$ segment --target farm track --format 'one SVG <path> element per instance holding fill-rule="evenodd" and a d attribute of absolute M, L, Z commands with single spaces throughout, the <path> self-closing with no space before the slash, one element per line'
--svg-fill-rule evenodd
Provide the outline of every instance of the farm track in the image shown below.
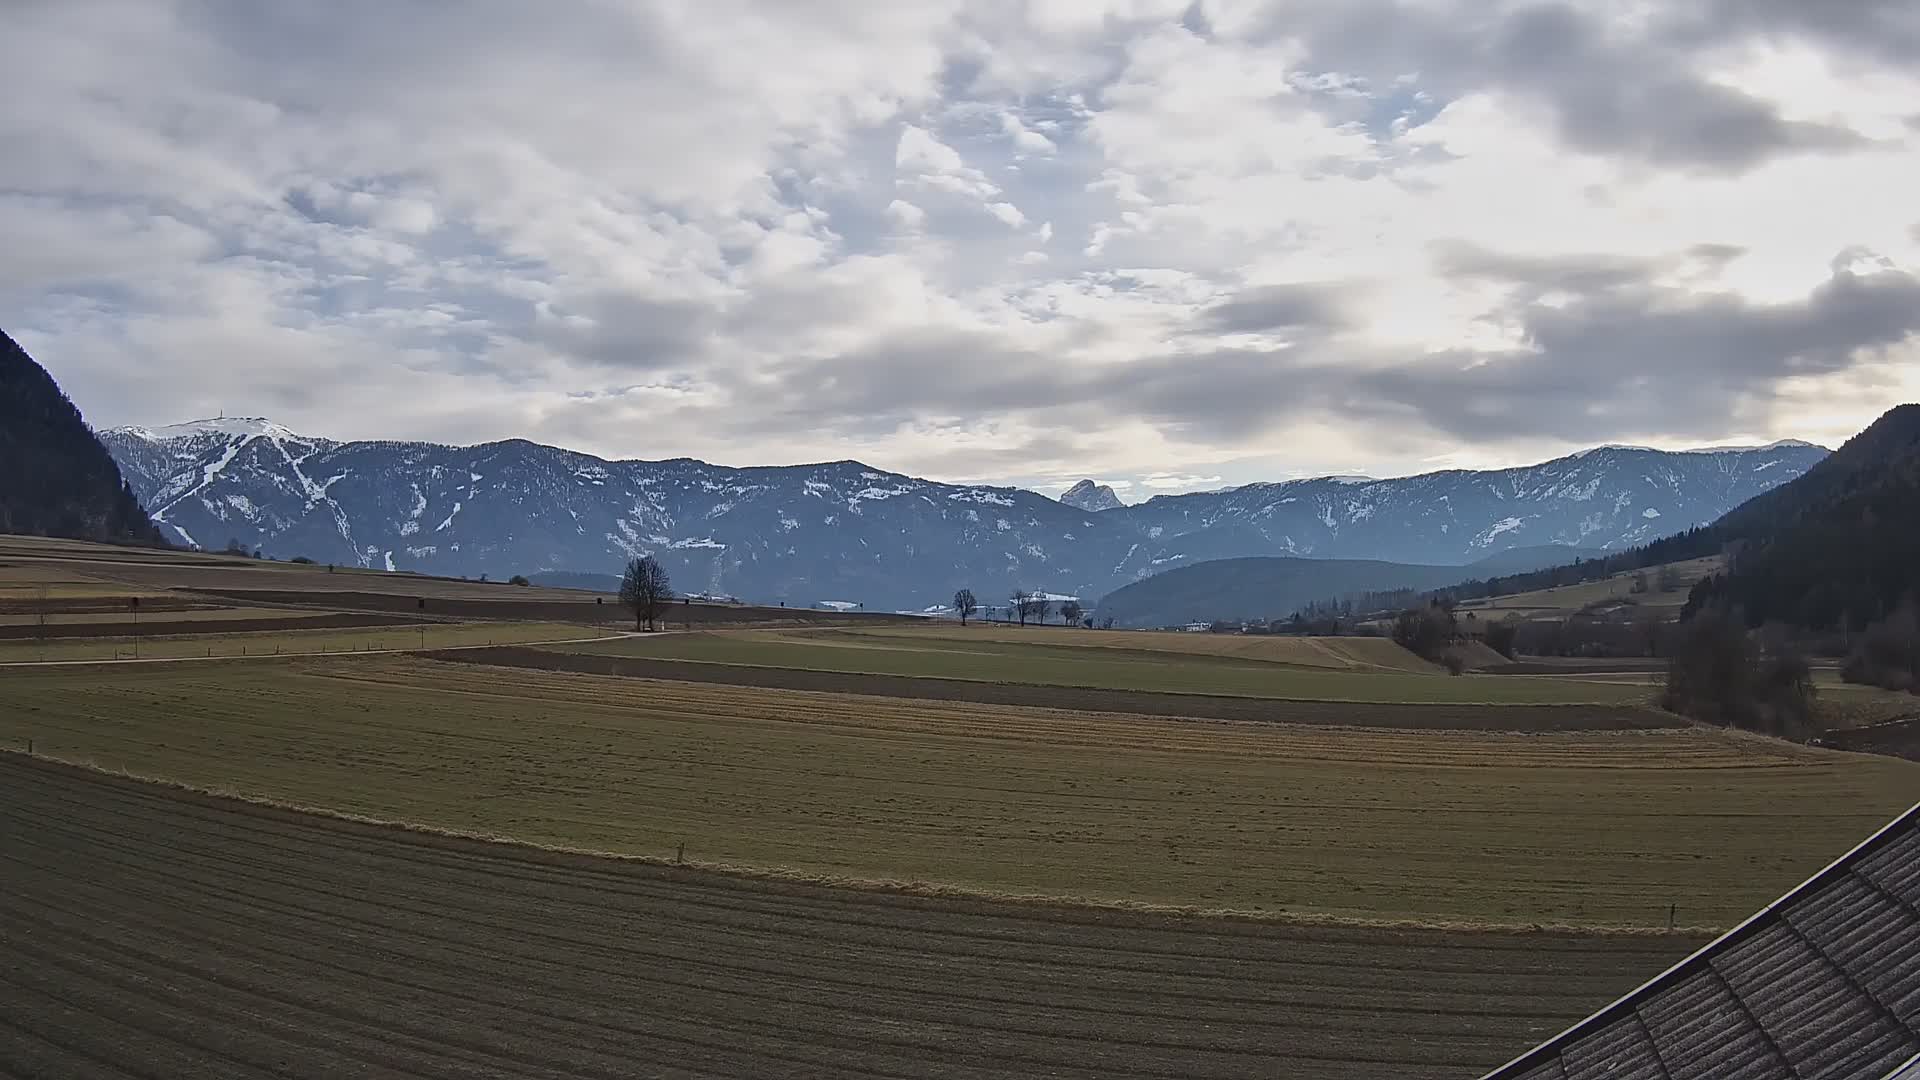
<path fill-rule="evenodd" d="M 441 837 L 208 797 L 10 754 L 0 754 L 0 1019 L 0 1074 L 176 1077 L 407 1075 L 426 1077 L 634 1076 L 1089 1077 L 1467 1077 L 1508 1057 L 1660 969 L 1699 942 L 1680 937 L 1351 929 L 920 898 L 764 881 Z"/>
<path fill-rule="evenodd" d="M 1242 721 L 1276 721 L 1296 724 L 1484 731 L 1563 732 L 1672 729 L 1689 726 L 1680 718 L 1652 709 L 1628 705 L 1504 705 L 1352 703 L 987 682 L 974 680 L 849 673 L 549 651 L 528 647 L 501 646 L 489 649 L 468 649 L 446 655 L 435 649 L 419 654 L 430 659 L 550 671 L 774 689 L 1172 717 Z"/>

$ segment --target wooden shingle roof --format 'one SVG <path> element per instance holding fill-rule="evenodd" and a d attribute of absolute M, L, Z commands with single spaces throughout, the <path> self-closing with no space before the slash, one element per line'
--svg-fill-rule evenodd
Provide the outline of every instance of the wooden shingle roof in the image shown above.
<path fill-rule="evenodd" d="M 1789 894 L 1640 988 L 1536 1049 L 1488 1075 L 1487 1080 L 1694 1080 L 1906 1080 L 1920 1053 L 1920 806 L 1915 807 Z"/>

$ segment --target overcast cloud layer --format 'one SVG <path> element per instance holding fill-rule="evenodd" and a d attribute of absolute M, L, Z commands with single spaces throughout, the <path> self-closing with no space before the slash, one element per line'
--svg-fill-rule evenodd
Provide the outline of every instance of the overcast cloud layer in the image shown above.
<path fill-rule="evenodd" d="M 1605 440 L 1675 446 L 1799 437 L 1835 443 L 1920 386 L 1920 7 L 1909 0 L 1610 0 L 1535 5 L 1466 0 L 897 0 L 882 5 L 821 0 L 174 2 L 170 0 L 10 0 L 0 41 L 0 322 L 46 363 L 97 425 L 176 422 L 225 409 L 336 437 L 531 438 L 610 456 L 780 463 L 848 457 L 939 479 L 1011 482 L 1054 491 L 1084 474 L 1117 484 L 1125 496 L 1323 472 L 1386 474 L 1528 461 Z"/>

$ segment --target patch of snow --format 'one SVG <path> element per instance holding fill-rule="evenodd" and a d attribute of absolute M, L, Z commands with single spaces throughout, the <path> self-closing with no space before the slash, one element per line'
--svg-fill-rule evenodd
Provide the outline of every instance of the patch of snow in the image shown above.
<path fill-rule="evenodd" d="M 253 503 L 245 496 L 240 494 L 230 494 L 224 498 L 224 502 L 249 520 L 253 520 L 257 515 L 257 510 Z"/>
<path fill-rule="evenodd" d="M 1324 478 L 1332 482 L 1347 485 L 1364 485 L 1378 482 L 1376 478 L 1360 475 L 1335 475 Z"/>
<path fill-rule="evenodd" d="M 389 550 L 384 553 L 384 567 L 387 572 L 396 572 L 396 567 L 393 558 L 393 552 Z"/>
<path fill-rule="evenodd" d="M 298 441 L 309 441 L 293 431 L 261 417 L 223 417 L 198 420 L 156 428 L 129 428 L 115 429 L 152 440 L 163 441 L 212 435 L 237 436 L 246 439 L 263 436 Z"/>
<path fill-rule="evenodd" d="M 1496 523 L 1474 540 L 1474 545 L 1480 547 L 1489 546 L 1496 537 L 1520 527 L 1524 524 L 1523 519 L 1516 517 L 1508 517 Z"/>
<path fill-rule="evenodd" d="M 195 549 L 200 549 L 201 545 L 182 527 L 177 524 L 171 522 L 167 522 L 168 527 L 172 528 L 189 546 Z"/>
<path fill-rule="evenodd" d="M 817 606 L 843 612 L 858 609 L 861 605 L 855 602 L 832 600 L 818 601 Z"/>
<path fill-rule="evenodd" d="M 1649 507 L 1642 510 L 1642 517 L 1648 519 L 1655 519 L 1661 516 L 1660 512 L 1656 508 Z"/>
<path fill-rule="evenodd" d="M 469 477 L 470 483 L 476 483 L 480 481 L 484 478 L 483 474 L 469 471 Z"/>
<path fill-rule="evenodd" d="M 710 537 L 690 538 L 672 542 L 667 547 L 674 549 L 689 549 L 693 548 L 724 549 L 729 545 L 715 541 Z"/>
<path fill-rule="evenodd" d="M 1000 531 L 1009 531 L 1012 527 L 1011 523 L 1005 518 L 998 518 L 996 521 L 996 528 Z"/>
<path fill-rule="evenodd" d="M 796 519 L 782 515 L 778 520 L 783 531 L 789 531 L 801 527 L 801 522 Z"/>
<path fill-rule="evenodd" d="M 1760 472 L 1774 467 L 1781 463 L 1779 459 L 1769 461 L 1765 462 L 1755 467 L 1754 472 Z"/>
<path fill-rule="evenodd" d="M 1006 507 L 1014 506 L 1014 499 L 993 491 L 975 488 L 959 491 L 949 494 L 948 499 L 954 500 Z"/>
<path fill-rule="evenodd" d="M 1149 539 L 1159 539 L 1164 530 L 1162 526 L 1154 526 L 1148 530 Z"/>
<path fill-rule="evenodd" d="M 442 521 L 435 531 L 437 532 L 444 531 L 450 527 L 463 506 L 463 502 L 457 500 L 449 515 Z"/>
<path fill-rule="evenodd" d="M 884 488 L 872 486 L 862 489 L 851 496 L 852 500 L 871 500 L 880 501 L 910 493 L 911 487 L 907 485 L 898 485 L 892 488 Z"/>
<path fill-rule="evenodd" d="M 421 559 L 432 555 L 437 552 L 437 546 L 425 546 L 423 547 L 410 547 L 406 549 L 408 554 L 415 559 Z"/>

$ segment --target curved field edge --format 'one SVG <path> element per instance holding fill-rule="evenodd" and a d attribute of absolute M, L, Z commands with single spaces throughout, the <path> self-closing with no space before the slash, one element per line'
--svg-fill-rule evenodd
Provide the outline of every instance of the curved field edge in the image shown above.
<path fill-rule="evenodd" d="M 1912 799 L 1916 766 L 1695 730 L 1537 735 L 1210 722 L 530 672 L 380 657 L 212 666 L 6 674 L 0 693 L 20 707 L 0 714 L 0 740 L 34 738 L 40 752 L 140 773 L 375 817 L 590 850 L 672 857 L 679 844 L 699 863 L 791 869 L 825 879 L 942 883 L 985 895 L 1089 896 L 1165 906 L 1458 923 L 1665 926 L 1672 903 L 1688 925 L 1728 925 L 1780 894 Z"/>
<path fill-rule="evenodd" d="M 1127 713 L 1150 716 L 1310 723 L 1316 725 L 1539 732 L 1685 728 L 1690 721 L 1644 704 L 1399 701 L 1369 701 L 1178 692 L 829 670 L 814 668 L 603 653 L 572 647 L 501 646 L 489 649 L 429 650 L 417 654 L 431 660 L 591 675 L 696 682 L 790 690 Z M 1341 676 L 1361 681 L 1369 677 L 1361 674 Z"/>
<path fill-rule="evenodd" d="M 1585 704 L 1624 706 L 1644 705 L 1652 695 L 1647 688 L 1575 679 L 1534 679 L 1473 675 L 1420 674 L 1381 668 L 1351 669 L 1314 668 L 1202 653 L 1137 651 L 1046 644 L 928 638 L 918 641 L 869 633 L 829 631 L 810 635 L 750 632 L 680 633 L 565 649 L 580 654 L 881 677 L 923 678 L 1030 686 L 1057 686 L 1091 690 L 1233 697 L 1279 701 L 1324 701 L 1361 704 L 1446 704 L 1479 706 Z"/>
<path fill-rule="evenodd" d="M 17 757 L 0 759 L 0 807 L 18 827 L 0 831 L 9 888 L 0 892 L 0 949 L 0 996 L 8 1000 L 0 1073 L 45 1075 L 139 1074 L 151 1079 L 369 1074 L 622 1078 L 638 1071 L 677 1075 L 1212 1080 L 1291 1075 L 1351 1080 L 1388 1075 L 1437 1080 L 1475 1076 L 1668 965 L 1695 942 L 1641 937 L 1307 927 L 897 896 L 736 878 L 388 829 L 191 794 Z"/>
<path fill-rule="evenodd" d="M 531 841 L 506 834 L 465 830 L 349 812 L 225 788 L 201 786 L 85 760 L 0 747 L 0 753 L 221 802 L 329 819 L 383 830 L 495 845 L 524 851 L 649 866 L 743 881 L 851 891 L 896 897 L 1008 906 L 1071 918 L 1073 913 L 1129 913 L 1155 917 L 1296 927 L 1482 933 L 1696 940 L 1720 932 L 1721 927 L 1680 925 L 1671 928 L 1630 925 L 1490 922 L 1461 920 L 1365 918 L 1308 912 L 1257 911 L 1082 896 L 994 892 L 945 883 L 824 875 L 794 869 L 681 859 Z"/>

